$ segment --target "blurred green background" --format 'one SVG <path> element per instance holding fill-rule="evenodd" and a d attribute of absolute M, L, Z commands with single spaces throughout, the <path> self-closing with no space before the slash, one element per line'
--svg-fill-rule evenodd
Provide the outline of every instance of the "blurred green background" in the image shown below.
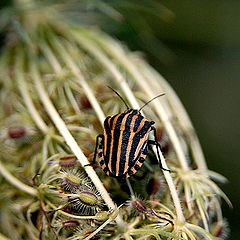
<path fill-rule="evenodd" d="M 223 202 L 224 216 L 228 219 L 231 233 L 228 239 L 240 239 L 239 219 L 240 215 L 240 176 L 239 146 L 240 132 L 240 125 L 239 121 L 240 113 L 240 1 L 235 0 L 160 0 L 128 0 L 116 0 L 108 1 L 87 0 L 83 1 L 69 1 L 72 5 L 65 12 L 79 23 L 96 25 L 125 43 L 131 50 L 144 52 L 144 57 L 167 79 L 178 94 L 189 114 L 196 129 L 206 157 L 209 168 L 224 175 L 229 179 L 229 183 L 221 187 L 230 198 L 234 207 L 233 211 Z M 1 0 L 0 7 L 10 5 L 11 1 Z M 0 38 L 3 46 L 4 33 Z"/>

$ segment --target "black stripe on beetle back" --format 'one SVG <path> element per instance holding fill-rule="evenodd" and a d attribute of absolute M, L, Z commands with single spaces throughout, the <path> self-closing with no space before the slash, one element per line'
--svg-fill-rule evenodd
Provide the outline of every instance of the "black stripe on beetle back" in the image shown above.
<path fill-rule="evenodd" d="M 112 140 L 113 138 L 111 131 L 112 127 L 113 129 L 113 124 L 114 120 L 118 118 L 119 116 L 119 114 L 117 114 L 113 116 L 109 116 L 105 119 L 104 124 L 105 130 L 107 137 L 107 141 L 106 146 L 107 146 L 105 159 L 106 163 L 107 164 L 108 164 L 111 156 L 111 144 L 113 144 Z M 108 122 L 109 118 L 110 120 L 108 124 Z"/>
<path fill-rule="evenodd" d="M 138 115 L 138 117 L 135 122 L 133 131 L 136 132 L 137 131 L 139 127 L 141 122 L 144 118 L 141 114 L 140 112 Z"/>
<path fill-rule="evenodd" d="M 100 159 L 103 155 L 103 152 L 102 151 L 100 152 L 99 150 L 98 155 Z"/>
<path fill-rule="evenodd" d="M 129 160 L 130 158 L 131 162 L 129 162 L 129 166 L 131 166 L 132 167 L 135 163 L 134 155 L 136 154 L 136 151 L 139 144 L 141 138 L 143 138 L 147 132 L 148 130 L 151 126 L 149 123 L 149 122 L 146 121 L 144 124 L 144 125 L 138 133 L 136 133 L 133 139 L 132 146 L 131 145 Z M 143 147 L 145 144 L 144 142 Z"/>
<path fill-rule="evenodd" d="M 119 175 L 122 175 L 124 171 L 126 159 L 128 145 L 133 143 L 131 143 L 129 142 L 129 138 L 131 133 L 130 128 L 131 123 L 133 120 L 133 116 L 136 115 L 133 111 L 128 117 L 127 117 L 125 126 L 126 126 L 125 130 L 123 132 L 122 142 L 120 147 L 121 147 L 120 161 L 119 166 Z"/>
<path fill-rule="evenodd" d="M 105 133 L 104 140 L 106 135 L 106 146 L 110 146 L 111 138 L 111 133 L 110 126 L 108 122 L 108 121 L 111 117 L 112 116 L 108 116 L 105 120 L 104 123 L 104 127 Z M 102 145 L 102 147 L 105 153 L 106 150 L 106 154 L 105 155 L 107 156 L 104 156 L 106 161 L 106 164 L 108 164 L 110 151 L 110 147 L 106 147 L 108 148 L 104 149 L 105 144 L 103 140 L 102 143 L 99 145 Z"/>
<path fill-rule="evenodd" d="M 123 132 L 122 140 L 123 141 L 119 142 L 120 130 L 120 126 L 122 123 L 122 121 L 126 114 L 130 114 L 127 117 L 125 124 L 126 127 L 127 123 L 131 122 L 132 118 L 133 118 L 134 114 L 127 112 L 129 113 L 122 114 L 117 121 L 117 128 L 115 128 L 114 133 L 114 142 L 112 154 L 112 160 L 111 165 L 113 174 L 119 175 L 119 173 L 116 173 L 116 168 L 117 156 L 118 148 L 121 148 L 121 152 L 122 150 L 123 142 L 128 141 L 129 137 L 125 140 L 125 136 L 126 137 L 124 134 L 125 130 Z M 126 158 L 122 159 L 121 157 L 122 151 L 120 155 L 119 167 L 119 171 L 120 173 L 122 166 L 121 168 L 122 164 L 124 169 L 125 159 Z"/>
<path fill-rule="evenodd" d="M 119 115 L 117 120 L 116 123 L 113 133 L 112 139 L 113 145 L 112 152 L 110 153 L 111 169 L 112 173 L 115 174 L 116 170 L 117 153 L 119 147 L 121 147 L 118 145 L 122 143 L 119 143 L 120 130 L 119 127 L 121 124 L 123 119 L 126 114 L 122 114 L 120 115 Z"/>
<path fill-rule="evenodd" d="M 104 121 L 104 128 L 106 132 L 110 132 L 110 126 L 108 122 L 109 118 L 111 118 L 111 116 L 108 116 Z"/>
<path fill-rule="evenodd" d="M 106 147 L 107 145 L 106 150 L 106 155 L 104 157 L 106 161 L 106 164 L 108 164 L 110 155 L 110 151 L 111 137 L 111 132 L 106 132 L 108 131 L 105 132 L 106 138 Z M 105 144 L 104 145 L 105 147 Z M 105 149 L 104 150 L 105 152 Z"/>

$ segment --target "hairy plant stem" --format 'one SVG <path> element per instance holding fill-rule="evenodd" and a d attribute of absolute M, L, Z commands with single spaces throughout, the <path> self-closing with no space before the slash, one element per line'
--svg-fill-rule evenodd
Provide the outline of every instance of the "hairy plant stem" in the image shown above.
<path fill-rule="evenodd" d="M 24 192 L 25 192 L 33 196 L 37 196 L 37 191 L 33 188 L 23 183 L 16 178 L 11 174 L 9 172 L 0 161 L 0 174 L 11 184 Z"/>

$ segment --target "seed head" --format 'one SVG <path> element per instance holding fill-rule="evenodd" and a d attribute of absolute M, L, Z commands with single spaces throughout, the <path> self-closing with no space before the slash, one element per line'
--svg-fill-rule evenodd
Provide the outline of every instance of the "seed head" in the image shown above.
<path fill-rule="evenodd" d="M 225 219 L 222 221 L 220 221 L 214 224 L 213 225 L 211 232 L 212 232 L 213 236 L 214 236 L 218 238 L 223 240 L 228 238 L 229 234 L 229 228 L 228 223 Z"/>
<path fill-rule="evenodd" d="M 69 191 L 74 193 L 82 187 L 87 186 L 85 185 L 90 185 L 90 182 L 89 182 L 87 177 L 85 177 L 84 173 L 80 173 L 80 172 L 74 169 L 72 170 L 68 170 L 61 172 L 61 176 L 60 179 L 62 182 L 62 188 L 63 186 L 64 190 Z"/>
<path fill-rule="evenodd" d="M 147 193 L 152 197 L 150 198 L 157 198 L 161 196 L 162 192 L 164 192 L 166 184 L 163 178 L 158 176 L 152 176 L 154 177 L 150 178 L 149 182 L 147 184 L 146 189 Z"/>
<path fill-rule="evenodd" d="M 130 201 L 130 206 L 129 206 L 131 210 L 132 210 L 134 215 L 140 215 L 145 214 L 145 211 L 146 213 L 148 207 L 147 206 L 146 201 L 143 200 L 137 197 L 133 196 L 131 200 Z"/>
<path fill-rule="evenodd" d="M 79 191 L 75 194 L 71 195 L 68 200 L 68 201 L 73 208 L 78 210 L 79 211 L 84 212 L 88 212 L 95 213 L 97 208 L 99 208 L 102 204 L 102 199 L 101 199 L 99 194 L 96 190 L 92 189 L 88 189 L 80 191 Z"/>

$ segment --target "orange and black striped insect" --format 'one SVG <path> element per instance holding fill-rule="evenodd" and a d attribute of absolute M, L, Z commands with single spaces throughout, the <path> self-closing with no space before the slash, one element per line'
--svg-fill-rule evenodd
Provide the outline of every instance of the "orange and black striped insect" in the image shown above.
<path fill-rule="evenodd" d="M 140 169 L 146 158 L 148 151 L 148 144 L 156 145 L 159 164 L 161 169 L 171 171 L 162 167 L 160 153 L 160 144 L 156 140 L 156 128 L 153 126 L 155 122 L 144 118 L 140 111 L 149 103 L 153 100 L 163 95 L 161 94 L 155 97 L 143 105 L 139 110 L 131 109 L 129 107 L 120 95 L 113 89 L 109 87 L 111 89 L 117 94 L 127 107 L 126 111 L 106 118 L 104 122 L 104 133 L 97 136 L 93 162 L 95 162 L 98 153 L 99 161 L 101 167 L 106 174 L 114 177 L 123 178 L 127 178 L 136 173 Z M 149 135 L 152 130 L 154 134 L 154 140 L 149 140 Z"/>

